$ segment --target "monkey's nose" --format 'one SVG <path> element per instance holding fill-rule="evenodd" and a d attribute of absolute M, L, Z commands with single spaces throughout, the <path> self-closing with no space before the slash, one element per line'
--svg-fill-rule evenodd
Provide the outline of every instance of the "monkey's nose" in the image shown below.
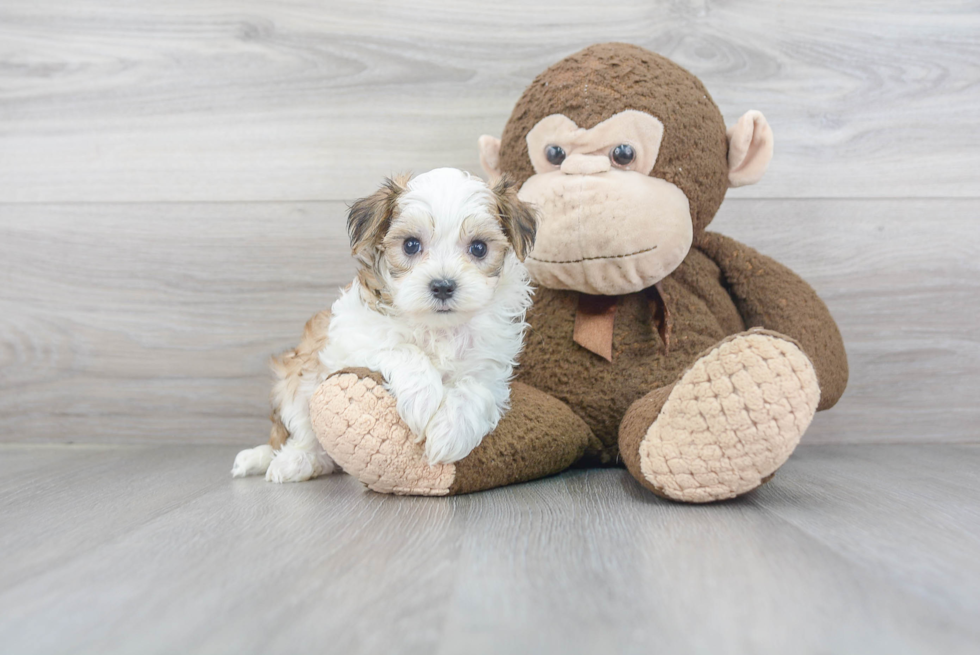
<path fill-rule="evenodd" d="M 588 155 L 575 153 L 567 156 L 561 165 L 560 169 L 562 173 L 573 175 L 588 175 L 606 172 L 610 170 L 611 166 L 609 157 L 602 155 Z"/>
<path fill-rule="evenodd" d="M 435 298 L 445 301 L 451 298 L 456 288 L 456 284 L 455 280 L 443 279 L 431 281 L 429 287 L 431 292 Z"/>

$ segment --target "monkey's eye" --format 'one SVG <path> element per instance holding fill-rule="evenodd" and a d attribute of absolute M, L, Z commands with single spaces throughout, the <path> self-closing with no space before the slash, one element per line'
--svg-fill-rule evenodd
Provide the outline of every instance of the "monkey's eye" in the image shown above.
<path fill-rule="evenodd" d="M 418 253 L 421 248 L 421 243 L 417 238 L 411 237 L 405 240 L 403 244 L 403 250 L 406 255 L 414 255 Z"/>
<path fill-rule="evenodd" d="M 566 152 L 559 146 L 555 145 L 551 145 L 547 147 L 545 152 L 548 162 L 556 166 L 560 166 L 566 157 Z"/>
<path fill-rule="evenodd" d="M 486 256 L 488 249 L 487 245 L 485 242 L 478 240 L 474 240 L 470 245 L 468 249 L 469 252 L 474 258 L 481 259 Z"/>
<path fill-rule="evenodd" d="M 611 154 L 611 157 L 614 163 L 620 166 L 626 166 L 633 162 L 635 158 L 635 151 L 629 144 L 620 144 L 614 148 Z"/>

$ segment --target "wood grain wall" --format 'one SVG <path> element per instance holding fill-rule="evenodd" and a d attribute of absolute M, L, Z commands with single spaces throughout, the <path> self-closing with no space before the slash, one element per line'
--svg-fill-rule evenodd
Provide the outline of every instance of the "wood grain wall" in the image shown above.
<path fill-rule="evenodd" d="M 777 134 L 776 157 L 763 183 L 731 192 L 713 227 L 784 261 L 816 286 L 840 322 L 852 362 L 852 384 L 838 407 L 817 417 L 808 442 L 978 441 L 980 375 L 980 5 L 976 2 L 696 1 L 561 2 L 214 0 L 143 3 L 6 0 L 0 7 L 0 441 L 172 441 L 250 444 L 264 438 L 269 355 L 294 341 L 306 317 L 330 302 L 351 274 L 343 228 L 345 202 L 370 192 L 386 173 L 448 165 L 479 171 L 475 141 L 481 133 L 499 134 L 521 89 L 544 67 L 594 41 L 625 40 L 668 55 L 703 78 L 730 123 L 750 107 L 764 111 Z"/>

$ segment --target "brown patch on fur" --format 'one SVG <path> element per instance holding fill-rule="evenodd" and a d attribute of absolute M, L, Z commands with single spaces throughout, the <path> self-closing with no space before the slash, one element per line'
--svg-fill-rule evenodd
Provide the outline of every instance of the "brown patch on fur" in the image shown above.
<path fill-rule="evenodd" d="M 495 211 L 504 233 L 510 242 L 519 260 L 523 262 L 533 247 L 537 228 L 537 219 L 536 214 L 532 206 L 519 200 L 517 196 L 517 185 L 505 175 L 499 179 L 492 188 L 496 206 Z"/>
<path fill-rule="evenodd" d="M 380 189 L 370 196 L 358 200 L 351 206 L 348 216 L 348 229 L 353 257 L 357 261 L 359 269 L 357 276 L 365 295 L 364 301 L 377 310 L 391 303 L 391 297 L 383 281 L 381 270 L 381 263 L 383 256 L 383 242 L 395 212 L 398 198 L 405 188 L 411 175 L 403 175 L 393 178 L 387 178 Z"/>
<path fill-rule="evenodd" d="M 286 442 L 290 436 L 288 431 L 282 422 L 278 411 L 274 409 L 270 415 L 270 419 L 273 424 L 270 435 L 269 444 L 273 449 L 279 451 Z"/>
<path fill-rule="evenodd" d="M 278 411 L 279 401 L 283 398 L 293 398 L 298 394 L 300 385 L 304 380 L 317 377 L 322 371 L 318 353 L 327 344 L 330 319 L 330 310 L 323 310 L 315 315 L 306 323 L 303 336 L 298 346 L 279 355 L 271 358 L 270 365 L 277 379 L 272 391 L 272 404 L 274 408 L 270 417 L 273 423 L 269 443 L 276 450 L 280 449 L 290 436 L 288 431 L 282 422 Z"/>
<path fill-rule="evenodd" d="M 410 216 L 394 215 L 390 223 L 387 232 L 382 240 L 382 255 L 387 265 L 387 273 L 391 278 L 396 279 L 405 275 L 416 265 L 427 258 L 434 225 L 430 216 Z M 422 245 L 421 251 L 413 255 L 406 254 L 403 250 L 404 241 L 411 237 L 418 239 Z"/>
<path fill-rule="evenodd" d="M 499 220 L 495 217 L 489 219 L 482 216 L 468 216 L 461 225 L 461 240 L 465 246 L 476 240 L 483 241 L 487 246 L 487 254 L 481 259 L 472 258 L 472 264 L 482 271 L 487 277 L 498 277 L 502 270 L 506 255 L 512 246 L 505 234 Z"/>

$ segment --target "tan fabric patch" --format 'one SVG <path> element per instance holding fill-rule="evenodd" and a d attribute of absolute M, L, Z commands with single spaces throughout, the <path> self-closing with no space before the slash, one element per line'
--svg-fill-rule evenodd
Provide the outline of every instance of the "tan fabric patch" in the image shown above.
<path fill-rule="evenodd" d="M 730 127 L 727 132 L 729 143 L 729 183 L 731 187 L 736 187 L 753 184 L 761 180 L 773 155 L 773 133 L 766 119 L 760 111 L 752 110 L 743 115 L 736 124 Z"/>
<path fill-rule="evenodd" d="M 789 341 L 760 332 L 745 334 L 724 342 L 696 362 L 673 388 L 657 419 L 650 427 L 640 445 L 640 464 L 644 477 L 668 497 L 689 502 L 708 502 L 734 497 L 758 486 L 787 460 L 811 421 L 820 398 L 820 392 L 813 366 L 804 353 Z"/>
<path fill-rule="evenodd" d="M 567 289 L 595 295 L 618 295 L 638 292 L 660 281 L 676 269 L 685 258 L 692 245 L 693 230 L 688 199 L 679 187 L 665 180 L 628 171 L 613 170 L 597 175 L 568 175 L 559 171 L 536 175 L 520 188 L 519 199 L 538 208 L 539 222 L 534 247 L 525 262 L 533 281 L 552 289 Z"/>
<path fill-rule="evenodd" d="M 565 115 L 556 114 L 543 118 L 529 132 L 526 138 L 529 156 L 536 173 L 548 172 L 560 168 L 548 162 L 545 153 L 548 146 L 555 145 L 560 146 L 567 156 L 561 168 L 573 157 L 593 155 L 604 162 L 604 167 L 593 172 L 610 169 L 609 152 L 618 145 L 625 143 L 633 147 L 636 154 L 634 161 L 622 168 L 649 175 L 657 159 L 664 130 L 663 123 L 657 118 L 645 112 L 633 110 L 627 110 L 618 113 L 589 129 L 581 128 Z"/>
<path fill-rule="evenodd" d="M 608 361 L 612 362 L 612 347 L 617 296 L 597 296 L 585 294 L 580 294 L 578 308 L 576 313 L 573 334 L 574 342 L 604 358 Z"/>
<path fill-rule="evenodd" d="M 362 377 L 354 373 L 342 373 L 330 377 L 318 387 L 310 403 L 312 425 L 319 441 L 329 455 L 347 472 L 376 492 L 393 494 L 438 496 L 448 494 L 455 477 L 455 464 L 430 466 L 425 459 L 422 444 L 417 442 L 398 414 L 394 397 L 372 377 Z"/>

